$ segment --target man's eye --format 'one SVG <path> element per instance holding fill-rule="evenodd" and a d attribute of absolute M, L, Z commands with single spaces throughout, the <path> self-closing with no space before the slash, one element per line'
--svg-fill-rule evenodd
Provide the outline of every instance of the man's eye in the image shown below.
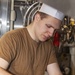
<path fill-rule="evenodd" d="M 49 29 L 51 26 L 46 24 L 46 25 Z"/>

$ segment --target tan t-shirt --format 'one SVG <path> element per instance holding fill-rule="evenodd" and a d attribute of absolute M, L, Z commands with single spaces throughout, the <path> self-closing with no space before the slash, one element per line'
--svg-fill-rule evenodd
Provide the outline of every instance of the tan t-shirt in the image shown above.
<path fill-rule="evenodd" d="M 38 43 L 31 38 L 26 28 L 22 28 L 18 29 L 8 32 L 0 38 L 0 57 L 4 59 L 10 63 L 9 68 L 8 66 L 8 71 L 15 75 L 44 75 L 44 73 L 46 69 L 47 65 L 52 63 L 57 62 L 56 56 L 55 53 L 52 42 L 50 40 L 45 42 L 40 42 Z"/>

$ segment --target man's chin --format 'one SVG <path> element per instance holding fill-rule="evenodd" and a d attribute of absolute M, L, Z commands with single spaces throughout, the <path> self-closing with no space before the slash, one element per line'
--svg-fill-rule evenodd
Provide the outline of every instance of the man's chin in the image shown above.
<path fill-rule="evenodd" d="M 48 40 L 49 39 L 43 39 L 39 41 L 44 42 Z"/>

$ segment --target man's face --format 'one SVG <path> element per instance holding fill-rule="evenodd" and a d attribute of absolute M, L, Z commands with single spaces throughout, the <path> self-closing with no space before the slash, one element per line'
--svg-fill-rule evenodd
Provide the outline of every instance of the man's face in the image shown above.
<path fill-rule="evenodd" d="M 41 20 L 41 18 L 39 19 L 36 27 L 36 34 L 37 40 L 44 41 L 48 40 L 49 38 L 53 36 L 55 30 L 59 29 L 60 27 L 61 21 L 50 16 Z"/>

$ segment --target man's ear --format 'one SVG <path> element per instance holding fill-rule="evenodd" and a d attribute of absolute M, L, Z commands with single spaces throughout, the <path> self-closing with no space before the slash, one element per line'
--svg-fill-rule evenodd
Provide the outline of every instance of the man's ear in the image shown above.
<path fill-rule="evenodd" d="M 37 13 L 34 18 L 36 20 L 34 21 L 39 21 L 41 18 L 39 14 Z"/>

